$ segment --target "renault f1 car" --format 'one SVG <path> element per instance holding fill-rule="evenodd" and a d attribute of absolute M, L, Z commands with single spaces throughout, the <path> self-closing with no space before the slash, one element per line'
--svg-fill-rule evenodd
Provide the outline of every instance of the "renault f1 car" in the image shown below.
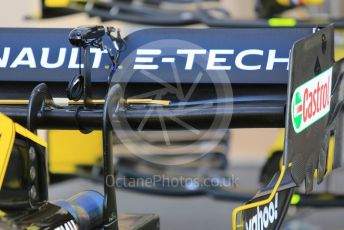
<path fill-rule="evenodd" d="M 1 115 L 1 189 L 0 193 L 1 227 L 11 229 L 103 229 L 128 229 L 117 215 L 115 187 L 108 184 L 114 180 L 112 144 L 114 140 L 125 138 L 135 142 L 139 137 L 136 131 L 149 130 L 158 130 L 162 131 L 187 129 L 196 135 L 203 135 L 199 130 L 225 130 L 229 128 L 264 127 L 285 127 L 285 139 L 281 167 L 268 184 L 259 190 L 255 196 L 244 205 L 234 209 L 232 219 L 233 229 L 278 229 L 283 222 L 295 189 L 305 183 L 306 193 L 312 192 L 314 175 L 319 183 L 335 168 L 340 166 L 342 129 L 342 61 L 334 62 L 334 26 L 323 28 L 226 29 L 151 29 L 139 31 L 122 38 L 117 28 L 97 26 L 69 29 L 19 29 L 3 28 L 0 38 L 2 44 L 0 109 Z M 86 132 L 93 130 L 102 130 L 104 195 L 92 192 L 84 192 L 66 201 L 52 203 L 48 201 L 47 159 L 44 153 L 45 142 L 35 135 L 36 129 L 76 129 Z M 131 217 L 131 229 L 159 229 L 158 219 L 156 215 Z M 333 154 L 328 154 L 328 145 L 331 134 L 337 139 Z M 15 90 L 19 81 L 22 86 L 21 91 Z"/>

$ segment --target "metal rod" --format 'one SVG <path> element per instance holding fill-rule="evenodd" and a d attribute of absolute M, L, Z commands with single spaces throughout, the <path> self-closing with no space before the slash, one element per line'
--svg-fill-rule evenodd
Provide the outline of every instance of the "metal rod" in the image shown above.
<path fill-rule="evenodd" d="M 85 107 L 89 107 L 92 106 L 92 92 L 91 73 L 91 64 L 92 66 L 90 59 L 90 46 L 86 46 L 84 49 L 84 75 L 83 73 L 84 79 L 84 99 Z"/>
<path fill-rule="evenodd" d="M 182 129 L 173 120 L 178 119 L 198 129 L 206 129 L 211 125 L 215 116 L 231 117 L 231 121 L 227 128 L 265 128 L 284 127 L 284 118 L 285 101 L 260 103 L 250 102 L 234 103 L 233 110 L 226 107 L 197 109 L 197 110 L 184 108 L 176 109 L 153 108 L 148 114 L 148 109 L 143 109 L 127 110 L 122 113 L 120 117 L 121 121 L 126 122 L 130 125 L 132 129 L 136 130 L 145 118 L 146 122 L 143 128 L 145 130 L 161 130 L 160 117 L 163 117 L 166 124 L 166 128 L 171 129 Z M 43 112 L 38 113 L 37 118 L 37 127 L 41 129 L 77 129 L 81 128 L 93 130 L 98 130 L 102 129 L 102 121 L 103 109 L 87 109 L 76 111 L 76 107 L 65 109 L 47 109 Z M 0 106 L 0 112 L 10 117 L 15 121 L 21 124 L 26 124 L 27 114 L 27 108 L 22 106 Z"/>
<path fill-rule="evenodd" d="M 103 216 L 104 224 L 104 229 L 109 230 L 118 230 L 118 219 L 116 199 L 114 171 L 113 154 L 113 140 L 112 127 L 110 122 L 109 115 L 112 111 L 111 110 L 113 105 L 119 104 L 122 95 L 122 91 L 120 85 L 115 85 L 109 90 L 107 98 L 104 106 L 104 110 L 102 118 L 103 144 L 104 175 L 104 212 Z M 114 111 L 116 116 L 117 111 Z"/>

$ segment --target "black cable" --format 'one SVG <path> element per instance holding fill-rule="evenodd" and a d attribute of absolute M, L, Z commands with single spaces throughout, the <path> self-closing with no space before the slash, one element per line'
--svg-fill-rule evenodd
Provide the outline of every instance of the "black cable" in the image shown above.
<path fill-rule="evenodd" d="M 75 111 L 75 121 L 77 125 L 79 131 L 84 134 L 87 134 L 92 132 L 92 130 L 88 130 L 88 129 L 82 127 L 82 126 L 79 122 L 79 113 L 82 108 L 83 110 L 83 106 L 78 106 Z"/>
<path fill-rule="evenodd" d="M 84 79 L 82 75 L 78 74 L 73 77 L 73 78 L 69 83 L 66 90 L 67 95 L 68 99 L 75 101 L 77 101 L 81 99 L 83 95 L 83 85 Z"/>
<path fill-rule="evenodd" d="M 83 89 L 84 81 L 84 77 L 81 72 L 81 58 L 82 60 L 81 53 L 81 46 L 79 49 L 79 73 L 73 77 L 71 81 L 69 82 L 66 90 L 67 96 L 67 98 L 74 101 L 78 101 L 82 98 L 84 90 Z"/>

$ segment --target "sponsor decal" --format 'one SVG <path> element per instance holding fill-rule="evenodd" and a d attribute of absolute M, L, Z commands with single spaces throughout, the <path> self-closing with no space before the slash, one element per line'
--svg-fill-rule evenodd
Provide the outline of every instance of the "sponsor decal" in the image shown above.
<path fill-rule="evenodd" d="M 315 123 L 327 114 L 330 110 L 331 89 L 332 81 L 332 67 L 313 78 L 304 83 L 296 88 L 293 94 L 291 105 L 291 114 L 293 127 L 296 133 L 300 133 L 301 132 Z"/>
<path fill-rule="evenodd" d="M 273 70 L 278 63 L 284 65 L 287 71 L 289 68 L 289 55 L 284 57 L 278 54 L 276 49 L 265 50 L 259 49 L 250 49 L 239 51 L 232 49 L 176 49 L 175 56 L 168 57 L 161 57 L 165 53 L 160 49 L 137 49 L 134 66 L 133 68 L 139 70 L 156 70 L 160 68 L 159 64 L 174 63 L 176 60 L 176 56 L 184 56 L 186 60 L 183 66 L 185 70 L 192 70 L 196 59 L 201 55 L 206 55 L 207 60 L 205 70 L 231 70 L 233 66 L 238 69 L 247 71 L 262 70 Z M 12 51 L 11 47 L 4 47 L 0 52 L 0 68 L 16 68 L 21 66 L 25 66 L 31 69 L 37 68 L 56 69 L 65 66 L 70 69 L 79 68 L 79 48 L 71 48 L 63 47 L 53 51 L 48 47 L 43 47 L 40 49 L 34 49 L 31 47 L 24 47 L 18 51 Z M 91 48 L 90 52 L 93 58 L 92 68 L 96 69 L 101 67 L 102 60 L 108 56 L 107 51 L 96 48 Z M 83 69 L 83 64 L 80 65 Z M 255 57 L 254 61 L 251 60 Z"/>
<path fill-rule="evenodd" d="M 245 229 L 248 230 L 261 230 L 266 229 L 278 219 L 278 193 L 276 193 L 273 201 L 272 201 L 268 204 L 264 206 L 258 206 L 256 209 L 256 214 L 251 218 L 244 223 L 245 225 Z"/>
<path fill-rule="evenodd" d="M 84 65 L 79 63 L 79 56 L 80 48 L 66 48 L 66 47 L 58 49 L 58 54 L 53 52 L 49 47 L 44 47 L 39 50 L 28 47 L 24 47 L 18 52 L 12 51 L 11 47 L 4 47 L 2 51 L 0 51 L 0 68 L 9 68 L 13 69 L 22 66 L 28 67 L 31 69 L 42 67 L 41 68 L 52 69 L 61 68 L 64 64 L 70 69 L 80 68 L 78 67 L 81 65 L 82 69 Z M 93 59 L 92 68 L 96 69 L 99 68 L 103 58 L 108 58 L 106 50 L 101 50 L 97 48 L 91 48 L 90 51 Z"/>
<path fill-rule="evenodd" d="M 77 230 L 79 229 L 75 222 L 73 221 L 75 220 L 71 220 L 55 228 L 54 230 Z"/>
<path fill-rule="evenodd" d="M 287 71 L 289 68 L 289 57 L 277 57 L 277 51 L 274 49 L 267 50 L 255 49 L 249 49 L 238 52 L 233 49 L 212 49 L 208 50 L 204 49 L 176 49 L 176 55 L 185 57 L 186 61 L 184 65 L 184 70 L 192 70 L 194 65 L 195 59 L 202 55 L 207 57 L 206 70 L 230 70 L 234 66 L 238 69 L 247 71 L 262 70 L 273 70 L 276 63 L 280 63 L 285 64 Z M 137 70 L 156 70 L 160 68 L 155 59 L 159 59 L 161 63 L 175 63 L 175 57 L 160 57 L 164 52 L 160 49 L 138 49 L 136 53 L 135 64 L 133 68 Z M 258 58 L 256 63 L 247 63 L 247 58 L 252 57 Z"/>

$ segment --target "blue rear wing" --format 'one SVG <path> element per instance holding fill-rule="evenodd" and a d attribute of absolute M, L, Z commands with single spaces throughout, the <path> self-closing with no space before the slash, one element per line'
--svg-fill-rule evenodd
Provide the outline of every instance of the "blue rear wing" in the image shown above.
<path fill-rule="evenodd" d="M 240 84 L 287 84 L 288 80 L 289 57 L 292 46 L 296 41 L 313 33 L 314 28 L 282 28 L 250 29 L 162 29 L 161 28 L 140 30 L 129 35 L 125 38 L 126 44 L 120 55 L 118 72 L 131 71 L 136 70 L 128 79 L 122 74 L 114 74 L 115 80 L 119 82 L 142 83 L 156 83 L 142 74 L 142 70 L 148 70 L 164 82 L 175 83 L 190 83 L 194 82 L 193 76 L 197 76 L 197 67 L 207 69 L 210 74 L 219 70 L 226 71 L 231 83 Z M 72 47 L 68 40 L 69 29 L 4 28 L 0 28 L 0 82 L 68 82 L 78 71 L 80 61 L 79 56 L 80 48 Z M 91 50 L 92 66 L 92 82 L 108 84 L 107 78 L 111 62 L 105 51 L 94 48 Z M 180 78 L 176 80 L 170 68 L 173 64 L 180 72 Z M 202 78 L 200 83 L 215 83 L 219 80 L 215 78 Z"/>

